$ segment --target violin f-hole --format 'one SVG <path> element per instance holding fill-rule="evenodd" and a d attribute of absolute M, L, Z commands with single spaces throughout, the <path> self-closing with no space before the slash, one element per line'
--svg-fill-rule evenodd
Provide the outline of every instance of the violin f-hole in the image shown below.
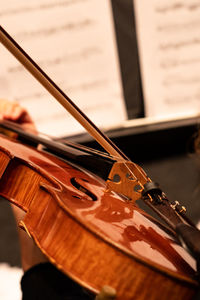
<path fill-rule="evenodd" d="M 71 178 L 71 183 L 75 188 L 84 193 L 90 197 L 92 201 L 96 201 L 97 199 L 97 197 L 90 191 L 78 182 L 75 177 Z M 81 180 L 85 181 L 84 179 Z"/>

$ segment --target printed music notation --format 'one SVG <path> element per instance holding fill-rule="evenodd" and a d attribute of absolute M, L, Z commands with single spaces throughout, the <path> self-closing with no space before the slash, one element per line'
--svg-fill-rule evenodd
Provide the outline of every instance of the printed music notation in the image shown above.
<path fill-rule="evenodd" d="M 36 62 L 52 79 L 98 126 L 107 128 L 114 126 L 126 119 L 126 113 L 122 90 L 112 14 L 110 3 L 106 0 L 56 0 L 20 0 L 18 1 L 7 1 L 0 11 L 1 24 Z M 40 85 L 8 51 L 1 46 L 0 50 L 1 56 L 1 70 L 0 87 L 2 93 L 1 97 L 11 98 L 18 101 L 30 111 L 39 131 L 52 135 L 58 136 L 76 134 L 84 130 L 57 101 L 52 98 Z"/>
<path fill-rule="evenodd" d="M 59 0 L 55 1 L 29 1 L 28 5 L 27 2 L 28 1 L 19 1 L 19 6 L 13 3 L 13 1 L 7 2 L 7 5 L 1 8 L 0 17 L 4 16 L 21 14 L 24 13 L 32 11 L 39 11 L 46 10 L 50 8 L 65 7 L 70 6 L 74 4 L 80 3 L 87 2 L 87 0 Z"/>
<path fill-rule="evenodd" d="M 187 115 L 198 115 L 200 112 L 200 2 L 193 0 L 162 0 L 164 1 L 154 0 L 149 1 L 141 0 L 134 0 L 136 15 L 136 21 L 138 37 L 140 61 L 144 94 L 146 117 L 159 117 Z"/>

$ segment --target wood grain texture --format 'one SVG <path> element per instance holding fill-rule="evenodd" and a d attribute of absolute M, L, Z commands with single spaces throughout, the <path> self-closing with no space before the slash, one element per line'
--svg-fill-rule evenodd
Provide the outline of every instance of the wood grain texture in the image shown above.
<path fill-rule="evenodd" d="M 138 261 L 132 257 L 126 255 L 90 232 L 79 223 L 74 223 L 73 218 L 63 218 L 63 213 L 48 194 L 44 194 L 42 199 L 45 199 L 45 214 L 42 206 L 41 209 L 41 217 L 31 214 L 26 217 L 24 221 L 30 233 L 44 253 L 48 256 L 51 262 L 57 265 L 58 268 L 87 288 L 95 292 L 99 291 L 103 285 L 109 285 L 117 290 L 117 299 L 159 299 L 162 293 L 162 299 L 192 299 L 193 287 L 183 281 L 173 278 Z M 34 203 L 32 208 L 34 212 Z M 48 219 L 51 224 L 48 224 Z"/>
<path fill-rule="evenodd" d="M 114 193 L 106 191 L 106 183 L 94 176 L 55 158 L 30 148 L 25 147 L 18 143 L 5 140 L 1 140 L 2 166 L 0 185 L 0 194 L 27 212 L 23 221 L 26 228 L 37 244 L 53 264 L 63 272 L 94 293 L 98 293 L 105 284 L 116 289 L 118 300 L 143 299 L 160 299 L 162 294 L 162 299 L 192 299 L 198 284 L 194 279 L 195 271 L 189 260 L 189 256 L 176 242 L 173 237 L 167 233 L 138 209 L 129 204 Z M 97 196 L 94 202 L 90 194 L 84 192 L 89 191 Z M 80 191 L 71 183 L 75 182 L 81 186 Z"/>

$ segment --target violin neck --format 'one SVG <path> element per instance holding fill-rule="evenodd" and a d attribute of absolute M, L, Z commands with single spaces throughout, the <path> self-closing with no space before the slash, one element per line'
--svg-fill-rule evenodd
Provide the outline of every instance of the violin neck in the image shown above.
<path fill-rule="evenodd" d="M 67 160 L 68 163 L 76 165 L 84 168 L 91 172 L 93 172 L 102 178 L 102 179 L 107 180 L 108 176 L 113 165 L 117 161 L 107 154 L 80 145 L 65 141 L 67 140 L 55 141 L 35 134 L 29 131 L 25 131 L 21 126 L 8 121 L 0 121 L 0 126 L 5 129 L 17 133 L 19 142 L 22 141 L 27 144 L 35 147 L 39 145 L 39 144 L 43 146 L 43 151 L 47 152 L 52 153 L 62 159 Z"/>

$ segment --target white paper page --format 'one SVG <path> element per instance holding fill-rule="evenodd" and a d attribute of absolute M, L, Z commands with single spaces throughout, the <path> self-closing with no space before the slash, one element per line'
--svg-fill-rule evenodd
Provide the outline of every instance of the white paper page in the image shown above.
<path fill-rule="evenodd" d="M 1 7 L 0 14 L 1 24 L 4 28 L 56 83 L 91 119 L 96 125 L 102 128 L 112 127 L 126 119 L 126 114 L 122 91 L 115 37 L 110 2 L 106 0 L 28 0 L 6 0 Z M 84 130 L 57 101 L 52 98 L 47 92 L 1 44 L 0 47 L 0 63 L 1 67 L 0 80 L 0 96 L 16 100 L 28 109 L 37 125 L 38 131 L 57 136 L 75 134 Z"/>
<path fill-rule="evenodd" d="M 142 76 L 146 116 L 149 117 L 162 117 L 178 115 L 192 115 L 200 113 L 200 2 L 195 0 L 134 0 L 139 47 L 139 52 Z"/>

